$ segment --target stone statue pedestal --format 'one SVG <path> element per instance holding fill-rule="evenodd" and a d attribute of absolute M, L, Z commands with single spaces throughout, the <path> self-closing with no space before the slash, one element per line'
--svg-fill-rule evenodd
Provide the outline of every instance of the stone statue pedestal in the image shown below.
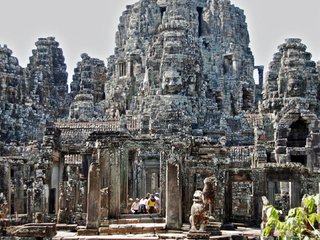
<path fill-rule="evenodd" d="M 209 233 L 210 236 L 218 236 L 222 235 L 222 233 L 220 229 L 220 227 L 215 224 L 210 224 L 210 223 L 205 227 L 205 231 Z"/>
<path fill-rule="evenodd" d="M 208 232 L 210 236 L 218 236 L 222 235 L 222 233 L 220 229 L 221 225 L 221 223 L 215 222 L 213 217 L 211 216 L 210 218 L 209 216 L 209 220 L 206 226 L 205 227 L 205 231 Z"/>
<path fill-rule="evenodd" d="M 187 239 L 195 240 L 200 239 L 209 239 L 210 237 L 209 233 L 205 231 L 190 231 L 187 235 Z"/>

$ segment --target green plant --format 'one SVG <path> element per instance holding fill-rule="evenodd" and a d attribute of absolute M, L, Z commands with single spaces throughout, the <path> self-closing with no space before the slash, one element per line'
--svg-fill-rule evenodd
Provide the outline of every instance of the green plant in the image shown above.
<path fill-rule="evenodd" d="M 290 239 L 301 239 L 305 240 L 312 239 L 320 239 L 320 234 L 319 230 L 320 222 L 320 195 L 319 194 L 315 195 L 305 195 L 302 200 L 301 207 L 297 207 L 289 210 L 288 215 L 284 217 L 284 221 L 280 221 L 280 216 L 282 212 L 278 210 L 271 205 L 264 206 L 263 213 L 263 221 L 262 225 L 263 227 L 262 234 L 264 237 L 268 237 L 276 235 L 281 239 L 285 240 Z"/>

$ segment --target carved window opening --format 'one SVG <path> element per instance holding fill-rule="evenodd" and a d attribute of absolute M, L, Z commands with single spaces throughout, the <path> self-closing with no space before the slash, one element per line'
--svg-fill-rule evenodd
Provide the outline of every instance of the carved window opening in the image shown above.
<path fill-rule="evenodd" d="M 89 168 L 90 164 L 92 161 L 92 156 L 90 154 L 86 154 L 85 156 L 84 154 L 82 159 L 81 166 L 81 176 L 83 179 L 87 179 L 88 177 Z"/>
<path fill-rule="evenodd" d="M 271 152 L 267 152 L 267 162 L 274 162 L 272 161 L 271 160 Z"/>
<path fill-rule="evenodd" d="M 55 213 L 56 197 L 56 188 L 52 188 L 51 190 L 50 188 L 49 197 L 49 212 L 50 214 L 54 214 Z"/>
<path fill-rule="evenodd" d="M 198 17 L 198 37 L 201 37 L 202 35 L 202 22 L 203 8 L 201 7 L 197 7 Z"/>
<path fill-rule="evenodd" d="M 232 73 L 233 57 L 232 55 L 225 55 L 224 58 L 223 68 L 223 72 L 226 76 L 226 74 L 230 74 Z"/>
<path fill-rule="evenodd" d="M 161 22 L 162 21 L 164 14 L 166 11 L 166 7 L 160 7 L 161 18 Z"/>
<path fill-rule="evenodd" d="M 263 78 L 264 70 L 264 66 L 255 66 L 254 69 L 254 75 L 255 83 L 259 85 L 261 88 L 263 85 Z"/>
<path fill-rule="evenodd" d="M 126 76 L 126 62 L 123 62 L 119 63 L 118 67 L 119 69 L 119 76 L 121 77 Z"/>
<path fill-rule="evenodd" d="M 290 156 L 291 162 L 297 163 L 301 163 L 302 165 L 306 166 L 307 162 L 307 156 L 305 155 L 292 155 Z"/>
<path fill-rule="evenodd" d="M 218 111 L 222 110 L 222 97 L 220 92 L 216 93 L 216 99 L 217 107 Z"/>
<path fill-rule="evenodd" d="M 254 78 L 255 84 L 259 84 L 259 70 L 256 68 L 254 68 L 253 76 Z"/>
<path fill-rule="evenodd" d="M 290 127 L 291 130 L 287 139 L 287 147 L 305 147 L 306 143 L 306 139 L 308 135 L 308 128 L 307 124 L 303 119 L 299 118 L 296 122 L 292 123 Z"/>
<path fill-rule="evenodd" d="M 251 109 L 252 105 L 252 98 L 253 98 L 252 94 L 248 89 L 244 88 L 242 90 L 243 95 L 242 93 L 243 106 L 242 108 L 244 111 L 249 110 Z"/>

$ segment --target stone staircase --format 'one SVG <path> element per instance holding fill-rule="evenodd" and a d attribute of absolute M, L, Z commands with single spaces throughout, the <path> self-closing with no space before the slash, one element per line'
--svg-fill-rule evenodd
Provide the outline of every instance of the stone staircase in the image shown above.
<path fill-rule="evenodd" d="M 52 239 L 57 240 L 76 240 L 99 239 L 111 239 L 116 240 L 121 239 L 144 240 L 162 239 L 173 240 L 187 240 L 190 226 L 189 224 L 183 224 L 181 230 L 169 230 L 166 228 L 165 219 L 160 217 L 155 214 L 150 215 L 148 214 L 139 214 L 135 215 L 131 214 L 121 215 L 120 219 L 113 219 L 102 221 L 100 229 L 85 229 L 85 227 L 78 227 L 78 232 L 69 232 L 61 231 Z M 254 240 L 259 239 L 259 234 L 260 230 L 256 230 L 240 227 L 237 231 L 224 231 L 214 236 L 210 236 L 210 239 L 223 240 Z"/>
<path fill-rule="evenodd" d="M 166 231 L 166 227 L 165 220 L 159 217 L 155 214 L 138 214 L 134 215 L 130 214 L 125 214 L 127 215 L 122 215 L 120 219 L 109 220 L 108 226 L 104 226 L 103 222 L 99 230 L 99 235 L 119 235 L 138 234 L 153 233 L 151 234 L 162 233 Z"/>
<path fill-rule="evenodd" d="M 78 236 L 96 234 L 101 235 L 120 235 L 141 234 L 146 234 L 148 233 L 153 234 L 166 233 L 166 227 L 165 220 L 162 218 L 157 216 L 157 214 L 135 214 L 137 215 L 129 214 L 125 214 L 118 219 L 114 219 L 106 220 L 101 222 L 101 226 L 98 230 L 94 231 L 87 229 L 78 229 Z"/>

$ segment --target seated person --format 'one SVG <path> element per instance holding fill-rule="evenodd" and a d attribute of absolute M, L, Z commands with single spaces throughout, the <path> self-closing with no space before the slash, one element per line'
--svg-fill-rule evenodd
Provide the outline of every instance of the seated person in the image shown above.
<path fill-rule="evenodd" d="M 138 198 L 136 198 L 135 202 L 132 203 L 131 208 L 131 212 L 135 214 L 141 213 L 140 212 L 139 204 L 140 206 L 139 202 L 140 204 L 140 199 Z"/>
<path fill-rule="evenodd" d="M 141 198 L 140 203 L 140 213 L 147 213 L 147 209 L 146 209 L 148 198 L 148 196 L 144 197 L 146 198 Z"/>
<path fill-rule="evenodd" d="M 155 213 L 156 211 L 155 212 L 156 205 L 157 203 L 155 198 L 154 195 L 151 195 L 150 199 L 148 201 L 147 206 L 148 204 L 149 214 Z"/>

